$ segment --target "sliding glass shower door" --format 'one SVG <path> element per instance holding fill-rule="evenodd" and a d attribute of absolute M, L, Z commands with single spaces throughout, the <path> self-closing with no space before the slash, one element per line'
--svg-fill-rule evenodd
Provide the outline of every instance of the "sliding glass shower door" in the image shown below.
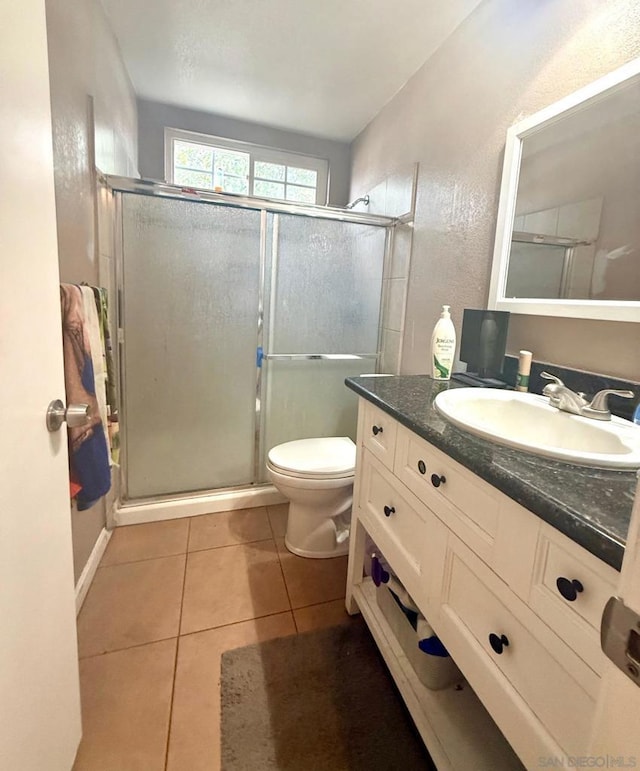
<path fill-rule="evenodd" d="M 254 481 L 256 378 L 256 347 L 260 270 L 261 212 L 144 195 L 122 195 L 122 322 L 124 341 L 123 425 L 126 469 L 126 498 L 140 498 L 248 484 Z"/>
<path fill-rule="evenodd" d="M 275 217 L 267 291 L 268 320 L 264 362 L 264 408 L 262 414 L 262 478 L 265 478 L 264 461 L 270 448 L 286 441 L 315 436 L 350 436 L 355 439 L 357 399 L 344 385 L 345 377 L 375 372 L 377 363 L 379 322 L 386 233 L 385 228 L 340 221 L 279 214 Z"/>
<path fill-rule="evenodd" d="M 289 440 L 315 436 L 356 436 L 357 399 L 344 385 L 345 377 L 376 371 L 382 280 L 387 230 L 384 226 L 313 216 L 270 211 L 266 203 L 244 208 L 219 203 L 122 190 L 118 193 L 120 226 L 119 287 L 123 500 L 134 501 L 250 485 L 266 481 L 265 455 L 272 446 Z"/>

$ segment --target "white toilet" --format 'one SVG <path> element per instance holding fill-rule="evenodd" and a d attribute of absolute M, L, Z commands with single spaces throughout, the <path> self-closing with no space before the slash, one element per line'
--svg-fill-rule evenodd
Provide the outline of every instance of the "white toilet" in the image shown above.
<path fill-rule="evenodd" d="M 332 437 L 296 440 L 279 445 L 269 450 L 267 465 L 269 476 L 274 485 L 290 502 L 285 542 L 288 550 L 300 556 L 314 558 L 327 558 L 342 555 L 348 552 L 350 522 L 356 454 L 355 444 L 349 437 Z"/>

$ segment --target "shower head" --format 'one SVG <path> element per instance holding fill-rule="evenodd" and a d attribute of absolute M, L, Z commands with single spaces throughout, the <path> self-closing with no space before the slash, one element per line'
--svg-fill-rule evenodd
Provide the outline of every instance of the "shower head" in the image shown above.
<path fill-rule="evenodd" d="M 343 208 L 347 209 L 351 209 L 355 207 L 359 203 L 363 203 L 368 206 L 370 201 L 369 194 L 358 198 L 348 204 Z"/>

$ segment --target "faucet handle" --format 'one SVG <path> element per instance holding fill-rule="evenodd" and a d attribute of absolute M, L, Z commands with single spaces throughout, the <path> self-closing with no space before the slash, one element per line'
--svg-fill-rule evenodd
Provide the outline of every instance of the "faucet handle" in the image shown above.
<path fill-rule="evenodd" d="M 610 420 L 611 414 L 608 405 L 608 397 L 610 394 L 625 398 L 634 398 L 634 391 L 628 390 L 604 389 L 595 394 L 595 395 L 587 407 L 589 417 L 605 420 Z"/>
<path fill-rule="evenodd" d="M 540 373 L 540 377 L 553 381 L 555 385 L 564 386 L 564 384 L 562 380 L 556 376 L 545 371 Z"/>
<path fill-rule="evenodd" d="M 542 378 L 553 381 L 553 382 L 546 385 L 543 389 L 542 394 L 548 397 L 554 406 L 558 406 L 553 401 L 558 399 L 558 395 L 561 390 L 565 388 L 563 381 L 556 376 L 545 371 L 539 374 Z"/>

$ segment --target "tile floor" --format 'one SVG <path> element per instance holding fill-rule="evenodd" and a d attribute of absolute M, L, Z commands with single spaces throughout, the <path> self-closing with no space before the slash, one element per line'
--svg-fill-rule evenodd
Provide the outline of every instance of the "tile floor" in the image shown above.
<path fill-rule="evenodd" d="M 222 652 L 270 638 L 303 632 L 349 620 L 343 602 L 346 579 L 346 557 L 324 560 L 307 560 L 289 553 L 283 545 L 287 506 L 278 505 L 119 528 L 114 532 L 78 619 L 78 632 L 83 713 L 83 737 L 73 771 L 217 771 L 220 765 L 219 676 Z"/>

